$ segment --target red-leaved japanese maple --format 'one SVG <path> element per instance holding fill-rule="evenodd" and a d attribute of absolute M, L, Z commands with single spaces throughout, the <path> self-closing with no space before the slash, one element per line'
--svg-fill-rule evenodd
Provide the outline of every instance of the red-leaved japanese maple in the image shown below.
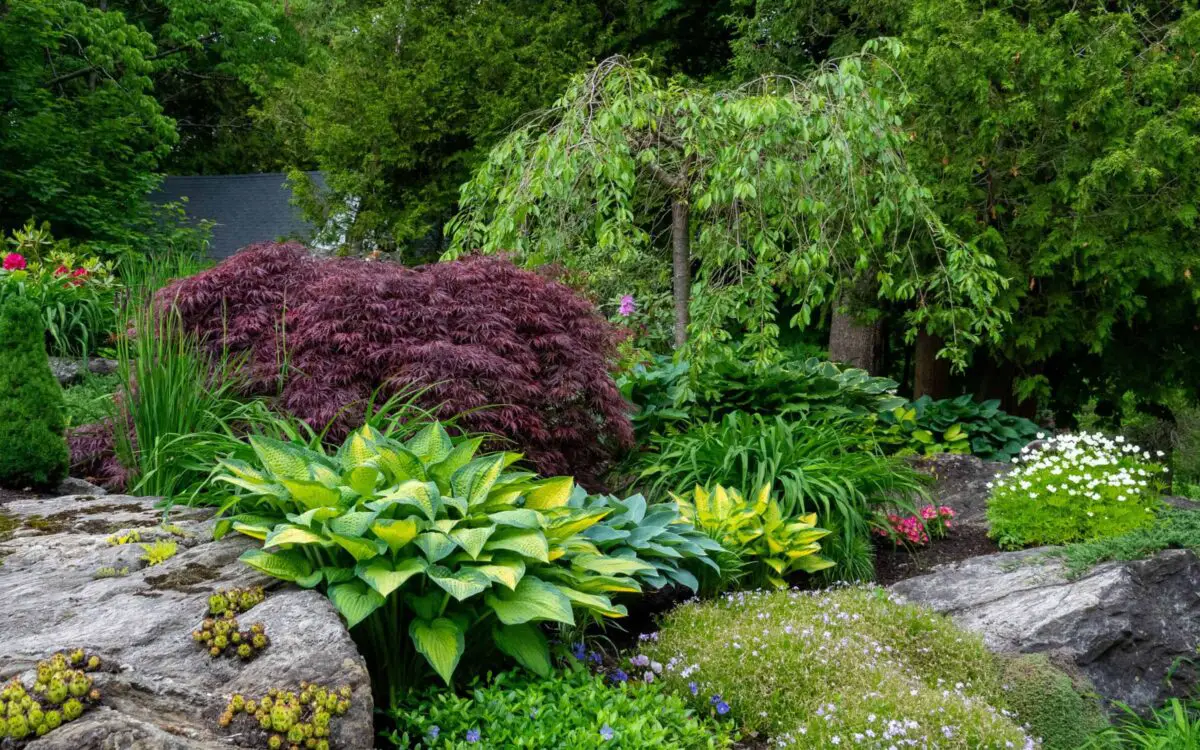
<path fill-rule="evenodd" d="M 422 404 L 445 415 L 461 415 L 459 422 L 466 430 L 490 433 L 512 441 L 542 474 L 569 474 L 594 483 L 619 449 L 633 441 L 627 408 L 608 371 L 615 333 L 588 302 L 567 287 L 498 258 L 473 258 L 412 268 L 384 262 L 315 258 L 299 245 L 267 243 L 251 246 L 210 270 L 175 282 L 158 293 L 156 304 L 176 306 L 186 327 L 215 349 L 248 354 L 251 393 L 278 397 L 278 405 L 318 428 L 333 422 L 332 438 L 343 436 L 362 409 L 345 407 L 361 403 L 379 388 L 385 396 L 406 388 L 427 387 Z"/>

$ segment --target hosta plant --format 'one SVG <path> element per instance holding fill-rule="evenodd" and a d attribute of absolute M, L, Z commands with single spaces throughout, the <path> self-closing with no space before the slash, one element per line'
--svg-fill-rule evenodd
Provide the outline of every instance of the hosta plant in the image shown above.
<path fill-rule="evenodd" d="M 216 478 L 237 488 L 239 494 L 227 503 L 217 533 L 231 529 L 264 541 L 262 548 L 246 552 L 241 559 L 264 573 L 308 587 L 321 587 L 346 620 L 373 665 L 379 700 L 389 702 L 424 672 L 425 662 L 448 684 L 466 653 L 477 666 L 496 649 L 538 675 L 550 671 L 549 642 L 539 627 L 540 622 L 575 624 L 577 617 L 622 617 L 627 611 L 609 599 L 612 593 L 640 591 L 635 575 L 655 569 L 635 557 L 607 556 L 582 534 L 612 511 L 568 507 L 574 484 L 570 477 L 543 479 L 511 467 L 521 456 L 515 453 L 476 454 L 483 438 L 454 439 L 435 421 L 402 444 L 367 426 L 353 432 L 333 457 L 280 441 L 251 437 L 257 465 L 227 459 Z"/>
<path fill-rule="evenodd" d="M 1000 400 L 977 401 L 968 394 L 956 398 L 935 400 L 925 395 L 902 407 L 880 414 L 880 421 L 891 428 L 882 441 L 924 455 L 943 452 L 958 453 L 971 453 L 985 460 L 1008 461 L 1035 438 L 1038 426 L 1029 420 L 1009 414 L 1000 409 Z"/>
<path fill-rule="evenodd" d="M 569 504 L 573 508 L 594 512 L 610 512 L 608 516 L 583 532 L 583 536 L 593 543 L 606 555 L 623 558 L 640 559 L 653 567 L 634 574 L 640 582 L 656 590 L 672 583 L 697 592 L 701 586 L 697 576 L 706 567 L 716 576 L 722 573 L 716 558 L 724 551 L 720 544 L 685 520 L 677 502 L 671 502 L 649 505 L 640 493 L 622 500 L 612 495 L 590 495 L 577 487 Z"/>
<path fill-rule="evenodd" d="M 829 534 L 827 530 L 816 527 L 816 514 L 789 517 L 784 514 L 778 502 L 770 496 L 770 486 L 764 485 L 750 498 L 745 498 L 740 492 L 717 485 L 711 492 L 697 485 L 690 500 L 675 497 L 683 517 L 715 540 L 736 557 L 744 568 L 744 582 L 753 587 L 768 586 L 785 589 L 787 576 L 798 571 L 813 573 L 833 566 L 833 562 L 819 555 L 821 547 L 819 540 Z"/>

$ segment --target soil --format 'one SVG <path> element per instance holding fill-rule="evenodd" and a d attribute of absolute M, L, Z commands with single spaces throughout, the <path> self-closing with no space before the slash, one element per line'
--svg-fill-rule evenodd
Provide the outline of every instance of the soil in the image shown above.
<path fill-rule="evenodd" d="M 1001 552 L 1000 548 L 987 535 L 987 530 L 980 526 L 961 526 L 950 530 L 946 538 L 935 540 L 926 547 L 878 547 L 875 560 L 876 578 L 879 585 L 887 586 L 900 581 L 930 572 L 934 566 L 959 561 L 978 556 Z"/>

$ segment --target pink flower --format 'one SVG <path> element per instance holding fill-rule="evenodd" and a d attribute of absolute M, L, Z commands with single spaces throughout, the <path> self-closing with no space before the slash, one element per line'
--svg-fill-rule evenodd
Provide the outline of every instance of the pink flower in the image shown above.
<path fill-rule="evenodd" d="M 631 295 L 624 295 L 621 300 L 620 306 L 618 312 L 622 317 L 628 317 L 634 313 L 636 308 L 634 297 Z"/>
<path fill-rule="evenodd" d="M 11 271 L 22 270 L 26 268 L 27 264 L 26 259 L 21 255 L 17 253 L 8 253 L 3 260 L 3 266 L 4 270 Z"/>
<path fill-rule="evenodd" d="M 67 274 L 69 270 L 65 265 L 59 265 L 54 272 L 54 276 L 61 276 Z"/>

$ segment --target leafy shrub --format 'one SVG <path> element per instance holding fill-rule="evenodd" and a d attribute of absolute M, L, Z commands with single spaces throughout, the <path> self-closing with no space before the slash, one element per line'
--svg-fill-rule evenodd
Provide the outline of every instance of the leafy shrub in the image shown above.
<path fill-rule="evenodd" d="M 589 495 L 580 488 L 575 489 L 569 507 L 590 511 L 606 511 L 609 515 L 583 532 L 583 536 L 595 545 L 603 554 L 616 557 L 640 559 L 654 569 L 637 572 L 634 577 L 651 588 L 658 589 L 670 584 L 681 585 L 695 592 L 701 587 L 697 577 L 702 565 L 718 576 L 723 572 L 715 558 L 724 551 L 721 545 L 687 521 L 676 502 L 659 503 L 648 507 L 646 499 L 640 494 L 622 500 L 610 495 Z"/>
<path fill-rule="evenodd" d="M 657 635 L 644 641 L 643 653 L 665 666 L 658 679 L 699 710 L 723 709 L 746 731 L 768 736 L 773 746 L 828 749 L 834 746 L 880 748 L 907 745 L 947 749 L 1033 748 L 1033 743 L 1011 718 L 987 704 L 1000 695 L 995 659 L 978 636 L 959 630 L 948 618 L 892 600 L 882 589 L 844 588 L 819 592 L 782 591 L 733 593 L 714 601 L 688 604 L 666 615 Z"/>
<path fill-rule="evenodd" d="M 345 436 L 354 421 L 344 413 L 348 404 L 363 402 L 382 387 L 384 397 L 406 388 L 423 387 L 423 404 L 444 416 L 460 415 L 465 429 L 511 439 L 543 474 L 569 473 L 594 484 L 618 450 L 630 445 L 632 434 L 625 403 L 607 371 L 615 340 L 612 329 L 587 302 L 566 287 L 498 259 L 476 258 L 413 269 L 387 263 L 348 259 L 318 260 L 296 244 L 265 244 L 250 247 L 208 271 L 165 287 L 156 298 L 161 306 L 175 306 L 188 329 L 202 336 L 216 352 L 248 355 L 249 393 L 279 397 L 281 407 L 317 428 L 333 421 L 332 437 Z"/>
<path fill-rule="evenodd" d="M 1100 539 L 1119 535 L 1151 524 L 1160 505 L 1157 477 L 1166 469 L 1151 461 L 1149 452 L 1125 442 L 1121 436 L 1111 439 L 1098 434 L 1057 435 L 1014 458 L 1016 469 L 994 482 L 989 496 L 987 513 L 992 535 L 1001 546 L 1012 547 Z"/>
<path fill-rule="evenodd" d="M 475 456 L 482 438 L 453 440 L 440 423 L 433 423 L 402 444 L 367 426 L 353 432 L 334 456 L 288 443 L 251 436 L 257 466 L 226 459 L 216 478 L 240 490 L 227 504 L 218 535 L 232 529 L 262 541 L 264 549 L 249 550 L 240 559 L 263 573 L 307 587 L 323 586 L 332 603 L 345 618 L 374 668 L 381 701 L 391 699 L 425 670 L 406 643 L 448 684 L 468 649 L 474 665 L 496 648 L 528 669 L 545 676 L 551 670 L 548 643 L 537 622 L 576 623 L 575 611 L 595 618 L 624 616 L 625 608 L 610 601 L 609 593 L 639 591 L 634 575 L 654 568 L 635 558 L 602 555 L 581 533 L 610 512 L 568 508 L 573 482 L 567 477 L 539 480 L 529 472 L 505 470 L 522 457 L 514 452 Z"/>
<path fill-rule="evenodd" d="M 1016 713 L 1017 720 L 1028 726 L 1030 734 L 1041 739 L 1046 750 L 1077 750 L 1089 741 L 1091 737 L 1108 726 L 1108 720 L 1100 700 L 1094 689 L 1082 675 L 1072 676 L 1054 666 L 1044 654 L 1025 654 L 1011 657 L 1002 657 L 1001 676 L 1006 707 Z"/>
<path fill-rule="evenodd" d="M 412 694 L 389 712 L 398 726 L 389 738 L 399 748 L 566 748 L 577 749 L 619 747 L 628 750 L 711 748 L 727 747 L 730 742 L 729 729 L 697 717 L 680 698 L 665 693 L 656 685 L 611 683 L 578 667 L 536 680 L 516 672 L 502 673 L 489 682 L 474 682 L 467 697 L 436 689 Z"/>
<path fill-rule="evenodd" d="M 676 498 L 683 517 L 719 543 L 737 559 L 743 581 L 753 587 L 771 586 L 777 588 L 786 588 L 786 576 L 799 571 L 813 573 L 833 566 L 833 562 L 819 555 L 821 548 L 819 540 L 829 534 L 828 530 L 816 528 L 816 514 L 801 516 L 785 515 L 777 501 L 770 496 L 770 487 L 764 484 L 749 501 L 740 492 L 717 485 L 711 492 L 697 485 L 690 500 Z"/>
<path fill-rule="evenodd" d="M 79 382 L 64 389 L 65 419 L 69 428 L 99 422 L 113 413 L 113 395 L 119 388 L 119 378 L 116 374 L 98 375 L 89 372 L 84 374 Z"/>
<path fill-rule="evenodd" d="M 715 422 L 731 412 L 740 411 L 772 416 L 789 416 L 793 421 L 818 422 L 851 416 L 870 417 L 904 404 L 904 400 L 894 395 L 897 382 L 885 378 L 873 377 L 864 371 L 850 368 L 844 369 L 816 358 L 763 365 L 737 358 L 727 352 L 693 365 L 662 356 L 655 357 L 649 365 L 637 365 L 618 379 L 622 392 L 638 409 L 634 416 L 634 423 L 640 438 L 686 428 L 697 422 Z"/>
<path fill-rule="evenodd" d="M 971 448 L 968 434 L 961 424 L 955 423 L 936 432 L 918 423 L 918 412 L 915 404 L 908 404 L 878 414 L 879 425 L 873 432 L 875 441 L 892 453 L 902 456 L 918 455 L 927 456 L 946 453 L 955 454 L 970 453 Z"/>
<path fill-rule="evenodd" d="M 680 434 L 655 438 L 652 444 L 654 451 L 641 457 L 642 474 L 650 483 L 651 495 L 692 490 L 696 485 L 710 487 L 719 484 L 748 494 L 767 484 L 775 495 L 785 518 L 816 512 L 820 526 L 837 532 L 838 540 L 830 539 L 829 554 L 839 566 L 831 572 L 849 581 L 871 577 L 871 560 L 848 552 L 865 549 L 859 541 L 868 536 L 878 510 L 894 506 L 911 514 L 922 497 L 925 478 L 902 459 L 886 457 L 864 446 L 857 420 L 842 420 L 813 426 L 789 421 L 782 417 L 766 418 L 759 415 L 737 412 L 726 415 L 719 423 L 701 423 Z"/>
<path fill-rule="evenodd" d="M 33 302 L 22 297 L 12 297 L 0 304 L 0 447 L 0 487 L 50 486 L 66 476 L 68 461 L 67 447 L 64 439 L 63 396 L 60 386 L 50 370 L 38 308 Z"/>
<path fill-rule="evenodd" d="M 984 460 L 995 461 L 1009 461 L 1024 447 L 1035 439 L 1039 428 L 1030 420 L 1008 414 L 999 408 L 1000 400 L 977 401 L 969 394 L 952 399 L 932 400 L 926 395 L 908 405 L 915 411 L 915 418 L 918 428 L 934 435 L 943 435 L 958 425 L 968 434 L 970 445 L 970 452 Z"/>
<path fill-rule="evenodd" d="M 95 354 L 117 328 L 116 293 L 120 287 L 110 265 L 87 253 L 81 254 L 64 242 L 55 242 L 49 233 L 48 224 L 38 228 L 31 222 L 22 230 L 16 231 L 8 241 L 12 251 L 4 254 L 0 268 L 0 303 L 11 296 L 23 296 L 34 302 L 40 312 L 49 351 L 58 356 L 77 357 Z"/>

